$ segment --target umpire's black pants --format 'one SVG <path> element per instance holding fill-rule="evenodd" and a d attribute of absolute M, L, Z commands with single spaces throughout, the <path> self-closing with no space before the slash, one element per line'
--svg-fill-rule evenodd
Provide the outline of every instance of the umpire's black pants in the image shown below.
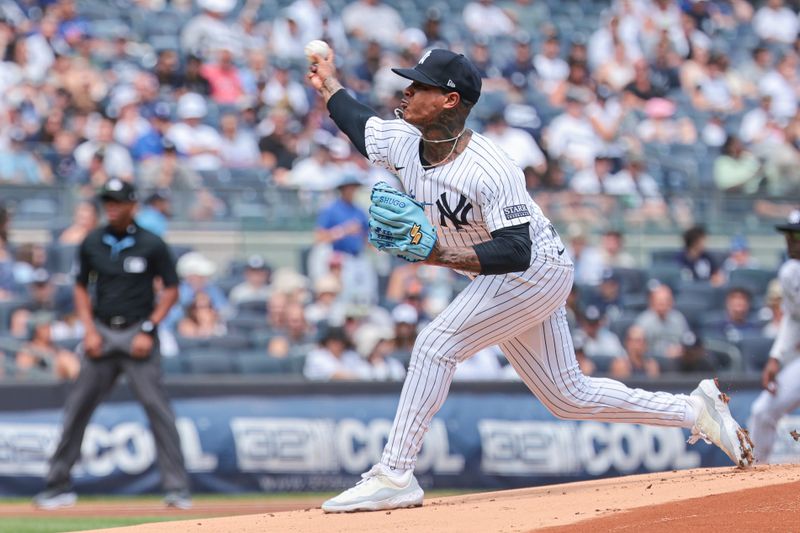
<path fill-rule="evenodd" d="M 175 424 L 175 418 L 161 381 L 161 358 L 157 340 L 150 357 L 136 360 L 130 356 L 130 343 L 139 330 L 139 325 L 120 330 L 111 329 L 100 323 L 95 324 L 103 339 L 103 356 L 96 358 L 83 356 L 80 373 L 66 401 L 61 439 L 51 460 L 47 480 L 47 487 L 60 487 L 70 484 L 70 469 L 79 458 L 85 430 L 95 409 L 112 388 L 120 374 L 124 371 L 132 390 L 146 412 L 154 437 L 163 488 L 167 491 L 188 490 L 189 484 Z"/>

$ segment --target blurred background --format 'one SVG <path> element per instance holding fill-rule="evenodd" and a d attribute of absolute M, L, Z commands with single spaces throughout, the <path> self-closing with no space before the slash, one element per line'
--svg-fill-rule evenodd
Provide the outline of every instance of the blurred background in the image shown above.
<path fill-rule="evenodd" d="M 557 228 L 576 263 L 576 284 L 567 305 L 577 353 L 585 373 L 667 384 L 684 374 L 725 375 L 754 387 L 780 320 L 781 291 L 773 280 L 786 246 L 772 227 L 800 202 L 799 26 L 797 1 L 691 0 L 504 0 L 500 1 L 340 0 L 0 0 L 0 354 L 5 384 L 68 382 L 77 375 L 82 328 L 73 311 L 71 283 L 76 247 L 103 218 L 93 194 L 111 176 L 136 183 L 141 195 L 138 223 L 163 236 L 179 259 L 180 303 L 159 330 L 168 383 L 222 375 L 227 382 L 402 381 L 417 332 L 450 302 L 467 281 L 444 269 L 408 264 L 377 253 L 366 243 L 363 222 L 371 184 L 395 177 L 369 165 L 336 129 L 319 98 L 305 83 L 304 43 L 321 38 L 333 46 L 343 85 L 385 117 L 392 117 L 406 83 L 389 68 L 413 65 L 428 47 L 447 47 L 470 56 L 483 74 L 483 93 L 468 125 L 494 140 L 523 168 L 530 193 Z M 463 364 L 455 380 L 503 382 L 518 380 L 499 350 L 490 347 Z"/>

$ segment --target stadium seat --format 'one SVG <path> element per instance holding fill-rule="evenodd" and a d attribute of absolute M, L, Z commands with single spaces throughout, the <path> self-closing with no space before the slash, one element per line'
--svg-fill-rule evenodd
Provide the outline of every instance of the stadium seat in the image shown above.
<path fill-rule="evenodd" d="M 760 372 L 763 368 L 768 358 L 774 339 L 765 337 L 744 337 L 739 341 L 738 346 L 743 358 L 746 370 L 756 371 Z"/>
<path fill-rule="evenodd" d="M 236 357 L 236 364 L 238 372 L 242 374 L 283 374 L 290 373 L 290 361 L 286 358 L 275 358 L 267 355 L 260 350 L 259 352 L 248 352 L 241 354 Z"/>
<path fill-rule="evenodd" d="M 618 336 L 621 341 L 624 341 L 627 331 L 636 321 L 637 315 L 633 314 L 622 314 L 624 315 L 612 321 L 608 326 L 611 331 Z"/>
<path fill-rule="evenodd" d="M 184 358 L 180 355 L 169 357 L 162 357 L 161 364 L 163 373 L 169 375 L 179 375 L 185 373 L 184 364 Z"/>
<path fill-rule="evenodd" d="M 235 373 L 236 369 L 234 361 L 234 355 L 221 350 L 215 350 L 213 351 L 191 352 L 184 355 L 178 356 L 184 359 L 187 371 L 192 374 L 226 374 Z"/>
<path fill-rule="evenodd" d="M 646 282 L 647 278 L 644 270 L 636 268 L 615 268 L 613 271 L 620 281 L 621 286 L 623 293 L 640 293 L 644 291 L 646 287 Z"/>
<path fill-rule="evenodd" d="M 228 328 L 230 333 L 239 333 L 249 335 L 254 331 L 268 327 L 264 315 L 241 314 L 243 315 L 238 315 L 228 320 Z"/>
<path fill-rule="evenodd" d="M 775 271 L 762 269 L 738 269 L 731 272 L 728 284 L 732 287 L 743 287 L 747 289 L 754 295 L 765 295 L 769 282 L 776 278 L 777 274 Z"/>
<path fill-rule="evenodd" d="M 667 285 L 676 293 L 683 275 L 682 267 L 676 264 L 657 264 L 650 267 L 647 271 L 647 273 L 649 280 L 656 280 L 661 283 Z"/>
<path fill-rule="evenodd" d="M 70 273 L 76 261 L 78 246 L 61 244 L 56 243 L 48 247 L 46 267 L 49 272 L 54 273 Z"/>
<path fill-rule="evenodd" d="M 238 314 L 255 316 L 260 315 L 267 315 L 267 304 L 265 300 L 254 300 L 240 303 L 237 307 L 237 312 Z"/>
<path fill-rule="evenodd" d="M 209 338 L 208 345 L 210 349 L 218 348 L 221 351 L 229 352 L 251 348 L 251 343 L 249 337 L 240 333 L 229 333 L 222 336 Z"/>
<path fill-rule="evenodd" d="M 651 265 L 677 265 L 677 258 L 680 253 L 681 249 L 657 249 L 650 252 Z"/>
<path fill-rule="evenodd" d="M 595 375 L 607 375 L 609 372 L 612 364 L 616 357 L 602 356 L 597 357 L 590 357 L 595 366 Z"/>

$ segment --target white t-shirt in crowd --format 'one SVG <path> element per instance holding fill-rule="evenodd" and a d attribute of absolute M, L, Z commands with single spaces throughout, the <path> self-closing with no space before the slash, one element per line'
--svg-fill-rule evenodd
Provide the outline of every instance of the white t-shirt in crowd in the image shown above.
<path fill-rule="evenodd" d="M 786 7 L 782 7 L 778 9 L 773 9 L 767 6 L 762 6 L 756 13 L 752 21 L 754 31 L 761 39 L 772 40 L 787 44 L 792 44 L 798 35 L 799 27 L 799 23 L 797 15 L 790 9 Z"/>
<path fill-rule="evenodd" d="M 521 129 L 512 127 L 507 127 L 501 132 L 485 132 L 484 135 L 495 143 L 510 156 L 513 161 L 522 168 L 531 167 L 537 167 L 546 163 L 545 156 L 533 137 L 525 131 Z"/>
<path fill-rule="evenodd" d="M 173 142 L 180 153 L 188 154 L 197 149 L 211 149 L 218 150 L 222 142 L 221 136 L 213 127 L 203 124 L 194 127 L 182 122 L 174 125 L 167 131 L 167 137 Z M 200 171 L 210 171 L 217 170 L 222 167 L 222 159 L 215 153 L 203 153 L 187 157 L 187 161 L 192 169 Z"/>
<path fill-rule="evenodd" d="M 474 34 L 486 37 L 493 37 L 501 35 L 508 35 L 514 30 L 514 26 L 513 22 L 501 8 L 492 4 L 486 5 L 476 2 L 470 2 L 465 7 L 463 13 L 464 22 L 468 29 Z"/>
<path fill-rule="evenodd" d="M 793 85 L 777 71 L 773 71 L 766 74 L 759 83 L 759 90 L 761 94 L 768 95 L 772 97 L 771 108 L 772 113 L 778 118 L 788 120 L 792 118 L 796 113 L 798 104 L 797 94 Z"/>

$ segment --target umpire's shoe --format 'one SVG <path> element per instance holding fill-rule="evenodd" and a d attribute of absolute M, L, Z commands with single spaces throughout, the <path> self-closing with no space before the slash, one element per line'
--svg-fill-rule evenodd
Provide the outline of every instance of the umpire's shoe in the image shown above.
<path fill-rule="evenodd" d="M 382 465 L 378 464 L 362 475 L 362 479 L 354 487 L 327 501 L 322 504 L 322 510 L 328 513 L 363 511 L 372 511 L 412 507 L 422 506 L 424 494 L 411 470 L 407 471 L 400 475 L 394 476 L 387 472 Z"/>
<path fill-rule="evenodd" d="M 742 429 L 730 413 L 728 406 L 728 397 L 720 391 L 715 380 L 707 379 L 700 382 L 697 388 L 691 393 L 691 397 L 696 400 L 699 408 L 696 421 L 691 430 L 691 435 L 688 441 L 691 445 L 699 440 L 703 440 L 707 443 L 717 445 L 736 464 L 741 468 L 746 468 L 754 463 L 753 446 L 746 431 Z"/>
<path fill-rule="evenodd" d="M 77 500 L 77 494 L 68 486 L 50 487 L 41 492 L 34 497 L 33 502 L 34 506 L 40 509 L 47 510 L 52 510 L 74 506 Z"/>
<path fill-rule="evenodd" d="M 184 510 L 192 509 L 192 501 L 190 493 L 186 490 L 168 491 L 163 501 L 166 506 L 169 507 Z"/>

